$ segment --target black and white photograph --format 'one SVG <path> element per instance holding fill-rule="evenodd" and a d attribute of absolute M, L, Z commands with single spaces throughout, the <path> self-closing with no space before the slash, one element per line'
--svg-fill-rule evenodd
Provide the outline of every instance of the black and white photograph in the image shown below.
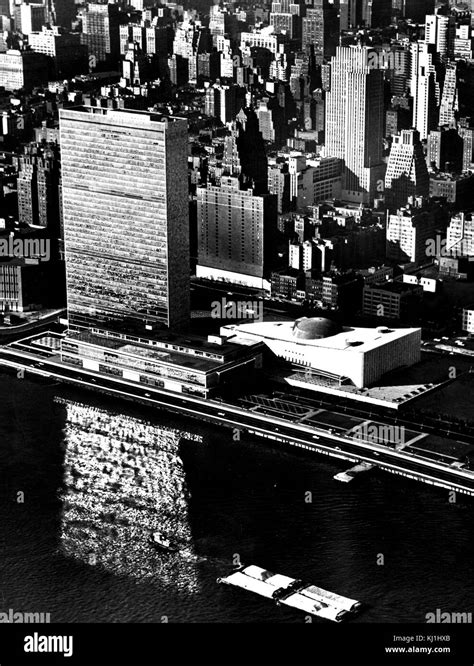
<path fill-rule="evenodd" d="M 0 0 L 0 666 L 149 666 L 233 666 L 472 665 L 474 596 L 474 0 Z"/>

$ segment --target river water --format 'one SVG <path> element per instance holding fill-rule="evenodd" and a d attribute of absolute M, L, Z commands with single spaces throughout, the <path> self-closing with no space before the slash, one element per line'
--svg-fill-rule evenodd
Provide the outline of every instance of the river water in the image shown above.
<path fill-rule="evenodd" d="M 49 612 L 52 622 L 305 622 L 304 615 L 244 592 L 216 584 L 216 578 L 229 572 L 234 562 L 253 563 L 366 602 L 368 608 L 352 622 L 425 622 L 425 615 L 439 609 L 450 612 L 472 612 L 474 593 L 473 503 L 467 499 L 450 504 L 448 492 L 381 473 L 369 474 L 350 484 L 337 483 L 332 476 L 350 464 L 287 450 L 255 437 L 234 442 L 231 431 L 87 393 L 0 375 L 0 611 Z M 180 551 L 167 554 L 153 547 L 148 539 L 156 531 Z"/>

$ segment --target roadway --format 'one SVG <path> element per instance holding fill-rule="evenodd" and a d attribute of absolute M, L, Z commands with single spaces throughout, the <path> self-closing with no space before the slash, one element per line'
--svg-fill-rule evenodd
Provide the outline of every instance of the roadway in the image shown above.
<path fill-rule="evenodd" d="M 436 485 L 474 496 L 474 471 L 450 467 L 448 464 L 434 460 L 423 459 L 416 454 L 391 448 L 377 443 L 354 439 L 300 422 L 294 423 L 274 415 L 270 416 L 245 409 L 237 405 L 162 390 L 137 384 L 121 378 L 105 377 L 98 373 L 81 368 L 68 367 L 53 359 L 41 358 L 31 353 L 8 348 L 0 348 L 0 365 L 17 369 L 24 368 L 35 374 L 52 378 L 79 387 L 103 392 L 183 415 L 268 438 L 275 442 L 283 442 L 302 449 L 348 460 L 352 462 L 363 461 L 369 462 L 387 471 L 417 479 L 429 484 Z"/>

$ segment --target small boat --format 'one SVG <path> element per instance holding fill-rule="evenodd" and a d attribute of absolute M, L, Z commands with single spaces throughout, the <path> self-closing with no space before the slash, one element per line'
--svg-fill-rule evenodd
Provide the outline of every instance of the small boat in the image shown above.
<path fill-rule="evenodd" d="M 166 552 L 174 553 L 180 550 L 176 547 L 171 545 L 170 541 L 167 539 L 162 537 L 158 532 L 154 532 L 151 536 L 150 543 L 157 548 Z"/>

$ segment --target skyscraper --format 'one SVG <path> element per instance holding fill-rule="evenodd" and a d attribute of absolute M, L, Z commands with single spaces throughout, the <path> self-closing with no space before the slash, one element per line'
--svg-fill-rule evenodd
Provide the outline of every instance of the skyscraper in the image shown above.
<path fill-rule="evenodd" d="M 438 59 L 444 59 L 452 55 L 454 43 L 456 25 L 454 17 L 450 16 L 445 16 L 440 14 L 426 15 L 425 28 L 425 42 L 435 46 Z"/>
<path fill-rule="evenodd" d="M 353 26 L 357 25 L 357 14 L 356 7 L 357 4 L 356 0 L 340 0 L 340 30 L 346 30 Z"/>
<path fill-rule="evenodd" d="M 419 131 L 421 140 L 426 139 L 430 130 L 437 126 L 438 116 L 439 85 L 437 81 L 435 68 L 433 60 L 434 48 L 432 45 L 420 42 L 415 42 L 410 45 L 410 91 L 413 98 L 413 127 Z"/>
<path fill-rule="evenodd" d="M 19 172 L 17 185 L 18 197 L 19 221 L 24 224 L 45 227 L 51 227 L 59 229 L 59 184 L 60 180 L 59 157 L 59 151 L 57 146 L 53 144 L 48 145 L 32 143 L 24 147 L 24 154 L 19 159 Z"/>
<path fill-rule="evenodd" d="M 439 121 L 439 125 L 448 125 L 452 127 L 456 127 L 456 114 L 459 109 L 457 79 L 457 63 L 452 63 L 447 65 L 440 107 Z"/>
<path fill-rule="evenodd" d="M 116 64 L 119 58 L 120 48 L 119 10 L 118 5 L 93 3 L 88 3 L 87 11 L 83 14 L 82 41 L 89 47 L 89 54 L 95 57 L 98 62 L 110 61 L 111 64 Z"/>
<path fill-rule="evenodd" d="M 259 120 L 254 110 L 250 106 L 240 110 L 233 125 L 231 135 L 226 138 L 224 149 L 223 164 L 225 173 L 239 177 L 240 184 L 246 187 L 252 186 L 256 194 L 267 193 L 267 175 L 268 165 L 263 137 L 259 127 Z"/>
<path fill-rule="evenodd" d="M 419 134 L 416 130 L 403 130 L 399 136 L 394 136 L 389 156 L 385 178 L 386 203 L 392 211 L 406 205 L 409 196 L 418 196 L 429 197 L 429 175 Z"/>
<path fill-rule="evenodd" d="M 325 46 L 324 39 L 325 34 L 324 15 L 323 0 L 314 0 L 314 6 L 307 9 L 306 14 L 302 21 L 302 44 L 303 50 L 308 51 L 313 46 L 315 58 L 317 64 L 323 63 Z"/>
<path fill-rule="evenodd" d="M 64 225 L 69 323 L 71 327 L 142 327 L 163 324 L 173 328 L 185 325 L 189 316 L 189 245 L 187 159 L 187 125 L 184 119 L 163 117 L 154 113 L 105 109 L 98 107 L 81 107 L 60 112 Z"/>
<path fill-rule="evenodd" d="M 433 0 L 402 0 L 402 10 L 403 16 L 417 22 L 424 22 L 426 15 L 434 12 L 436 2 Z"/>
<path fill-rule="evenodd" d="M 337 157 L 343 160 L 343 200 L 368 203 L 375 198 L 383 175 L 384 166 L 382 162 L 383 116 L 383 71 L 373 67 L 373 49 L 361 46 L 338 47 L 336 55 L 331 61 L 331 90 L 327 93 L 326 110 L 326 156 Z"/>

